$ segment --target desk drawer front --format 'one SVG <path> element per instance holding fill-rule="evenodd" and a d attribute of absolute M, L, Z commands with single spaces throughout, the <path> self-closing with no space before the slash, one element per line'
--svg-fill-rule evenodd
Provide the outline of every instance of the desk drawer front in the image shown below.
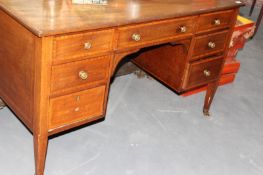
<path fill-rule="evenodd" d="M 193 58 L 197 57 L 206 56 L 220 52 L 223 52 L 225 48 L 226 40 L 227 42 L 228 31 L 222 31 L 224 32 L 220 32 L 203 36 L 197 37 L 195 42 L 193 54 Z"/>
<path fill-rule="evenodd" d="M 84 60 L 60 65 L 57 65 L 52 67 L 51 91 L 53 93 L 67 91 L 67 90 L 79 88 L 98 83 L 104 83 L 107 81 L 109 74 L 110 61 L 110 57 L 108 56 L 104 56 L 106 57 L 101 57 Z"/>
<path fill-rule="evenodd" d="M 189 72 L 188 76 L 186 80 L 187 80 L 186 84 L 185 89 L 187 89 L 201 85 L 209 82 L 209 81 L 217 79 L 219 76 L 220 71 L 223 63 L 223 57 L 218 57 L 216 58 L 208 59 L 195 62 L 190 64 L 189 68 Z"/>
<path fill-rule="evenodd" d="M 197 29 L 198 32 L 204 32 L 212 30 L 222 29 L 223 28 L 227 28 L 231 26 L 231 23 L 233 19 L 234 11 L 232 10 L 227 10 L 229 11 L 225 11 L 213 13 L 201 15 L 200 16 Z"/>
<path fill-rule="evenodd" d="M 79 121 L 91 119 L 95 119 L 103 115 L 104 98 L 105 94 L 106 87 L 104 86 L 103 86 L 95 88 L 76 93 L 60 97 L 54 98 L 50 100 L 50 108 L 51 110 L 49 118 L 49 129 L 52 129 L 77 122 Z"/>
<path fill-rule="evenodd" d="M 105 31 L 91 32 L 78 34 L 58 37 L 55 40 L 55 54 L 54 63 L 60 63 L 72 61 L 82 57 L 96 56 L 103 53 L 110 51 L 112 48 L 112 44 L 114 31 L 112 30 L 103 30 Z"/>
<path fill-rule="evenodd" d="M 187 18 L 179 19 L 164 21 L 151 23 L 147 24 L 143 24 L 134 26 L 127 27 L 123 27 L 119 29 L 118 48 L 123 48 L 142 45 L 144 44 L 148 44 L 152 42 L 158 42 L 179 36 L 193 33 L 195 17 L 191 17 Z"/>

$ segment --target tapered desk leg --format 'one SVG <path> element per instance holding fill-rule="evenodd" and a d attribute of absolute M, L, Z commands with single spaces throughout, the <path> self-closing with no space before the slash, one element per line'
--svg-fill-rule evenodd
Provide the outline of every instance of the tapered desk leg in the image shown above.
<path fill-rule="evenodd" d="M 45 135 L 34 135 L 34 144 L 35 162 L 35 175 L 44 175 L 45 162 L 46 158 L 48 143 L 48 136 L 47 134 Z"/>
<path fill-rule="evenodd" d="M 259 14 L 258 20 L 257 18 L 255 33 L 254 31 L 253 38 L 255 36 L 257 32 L 259 27 L 260 27 L 261 21 L 263 17 L 263 3 Z"/>
<path fill-rule="evenodd" d="M 218 81 L 214 82 L 213 82 L 209 84 L 208 85 L 206 94 L 203 110 L 203 112 L 205 116 L 210 116 L 209 110 L 215 94 L 218 87 Z"/>
<path fill-rule="evenodd" d="M 254 8 L 256 4 L 256 1 L 258 0 L 253 0 L 249 14 L 249 16 L 251 16 L 254 10 Z"/>

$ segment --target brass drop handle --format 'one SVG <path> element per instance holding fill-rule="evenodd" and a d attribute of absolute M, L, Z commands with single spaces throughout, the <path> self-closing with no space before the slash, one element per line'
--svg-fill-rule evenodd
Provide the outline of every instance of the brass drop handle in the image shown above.
<path fill-rule="evenodd" d="M 205 69 L 203 72 L 206 77 L 208 77 L 212 74 L 211 73 L 210 71 Z"/>
<path fill-rule="evenodd" d="M 139 34 L 134 33 L 132 36 L 132 39 L 137 42 L 141 40 L 141 35 Z"/>
<path fill-rule="evenodd" d="M 218 25 L 222 24 L 221 23 L 220 19 L 215 19 L 214 21 L 214 25 L 218 26 Z"/>
<path fill-rule="evenodd" d="M 208 44 L 208 46 L 209 48 L 214 49 L 216 47 L 216 43 L 210 41 Z"/>
<path fill-rule="evenodd" d="M 80 79 L 85 80 L 88 78 L 88 73 L 84 71 L 80 71 L 79 74 Z"/>
<path fill-rule="evenodd" d="M 84 42 L 84 49 L 88 49 L 86 50 L 91 49 L 92 45 L 90 42 L 86 42 L 85 44 Z"/>
<path fill-rule="evenodd" d="M 185 26 L 180 26 L 179 29 L 180 33 L 186 33 L 187 31 L 187 27 Z"/>

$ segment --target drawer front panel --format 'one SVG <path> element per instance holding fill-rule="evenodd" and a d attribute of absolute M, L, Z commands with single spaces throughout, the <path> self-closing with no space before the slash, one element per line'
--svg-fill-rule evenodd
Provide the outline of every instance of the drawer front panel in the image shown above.
<path fill-rule="evenodd" d="M 223 63 L 223 57 L 219 57 L 215 58 L 209 59 L 193 62 L 195 63 L 191 63 L 189 67 L 189 72 L 185 86 L 185 89 L 187 89 L 201 85 L 209 82 L 209 81 L 217 79 L 219 76 L 220 71 Z"/>
<path fill-rule="evenodd" d="M 49 129 L 52 129 L 77 122 L 79 121 L 91 119 L 95 119 L 100 116 L 103 115 L 104 99 L 106 87 L 105 86 L 101 86 L 101 87 L 94 88 L 64 96 L 50 99 L 50 106 L 49 125 Z"/>
<path fill-rule="evenodd" d="M 213 13 L 208 14 L 200 15 L 198 24 L 197 29 L 198 32 L 204 32 L 212 30 L 222 29 L 223 28 L 227 28 L 231 26 L 231 23 L 233 19 L 234 11 L 232 10 L 227 10 L 229 11 L 225 11 Z"/>
<path fill-rule="evenodd" d="M 60 65 L 53 66 L 52 69 L 51 88 L 51 92 L 53 93 L 67 91 L 67 90 L 79 88 L 84 87 L 101 82 L 104 83 L 107 81 L 109 75 L 110 61 L 110 57 L 106 56 L 105 57 L 101 57 L 84 60 Z"/>
<path fill-rule="evenodd" d="M 193 33 L 194 27 L 194 22 L 196 18 L 197 17 L 189 17 L 187 18 L 179 19 L 164 21 L 138 25 L 134 26 L 127 27 L 123 27 L 119 29 L 118 48 L 123 48 L 142 45 L 144 44 L 148 44 L 152 42 L 161 42 L 162 40 L 166 40 L 172 38 L 189 34 Z"/>
<path fill-rule="evenodd" d="M 55 57 L 53 62 L 56 64 L 57 63 L 62 63 L 72 61 L 79 58 L 84 57 L 89 57 L 96 56 L 103 53 L 111 51 L 112 47 L 113 38 L 114 30 L 103 30 L 105 31 L 91 32 L 72 35 L 62 36 L 55 38 Z"/>
<path fill-rule="evenodd" d="M 193 54 L 193 59 L 197 57 L 206 56 L 220 52 L 222 52 L 224 51 L 228 35 L 228 31 L 222 31 L 224 32 L 220 32 L 203 36 L 197 37 L 195 42 Z"/>

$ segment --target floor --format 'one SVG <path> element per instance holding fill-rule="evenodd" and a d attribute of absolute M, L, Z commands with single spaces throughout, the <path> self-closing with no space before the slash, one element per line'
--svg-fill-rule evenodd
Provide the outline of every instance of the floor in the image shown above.
<path fill-rule="evenodd" d="M 246 48 L 239 53 L 238 57 L 242 64 L 241 69 L 234 84 L 219 88 L 211 110 L 213 116 L 209 119 L 203 117 L 202 110 L 204 95 L 203 93 L 186 98 L 178 96 L 155 80 L 146 79 L 137 79 L 135 75 L 130 75 L 117 78 L 112 85 L 111 88 L 106 120 L 97 124 L 51 139 L 49 143 L 46 168 L 46 175 L 263 175 L 263 97 L 262 93 L 263 83 L 263 31 L 261 27 L 257 36 L 247 44 Z M 33 147 L 32 136 L 7 107 L 0 111 L 0 175 L 34 175 Z M 247 14 L 248 8 L 240 11 Z"/>

